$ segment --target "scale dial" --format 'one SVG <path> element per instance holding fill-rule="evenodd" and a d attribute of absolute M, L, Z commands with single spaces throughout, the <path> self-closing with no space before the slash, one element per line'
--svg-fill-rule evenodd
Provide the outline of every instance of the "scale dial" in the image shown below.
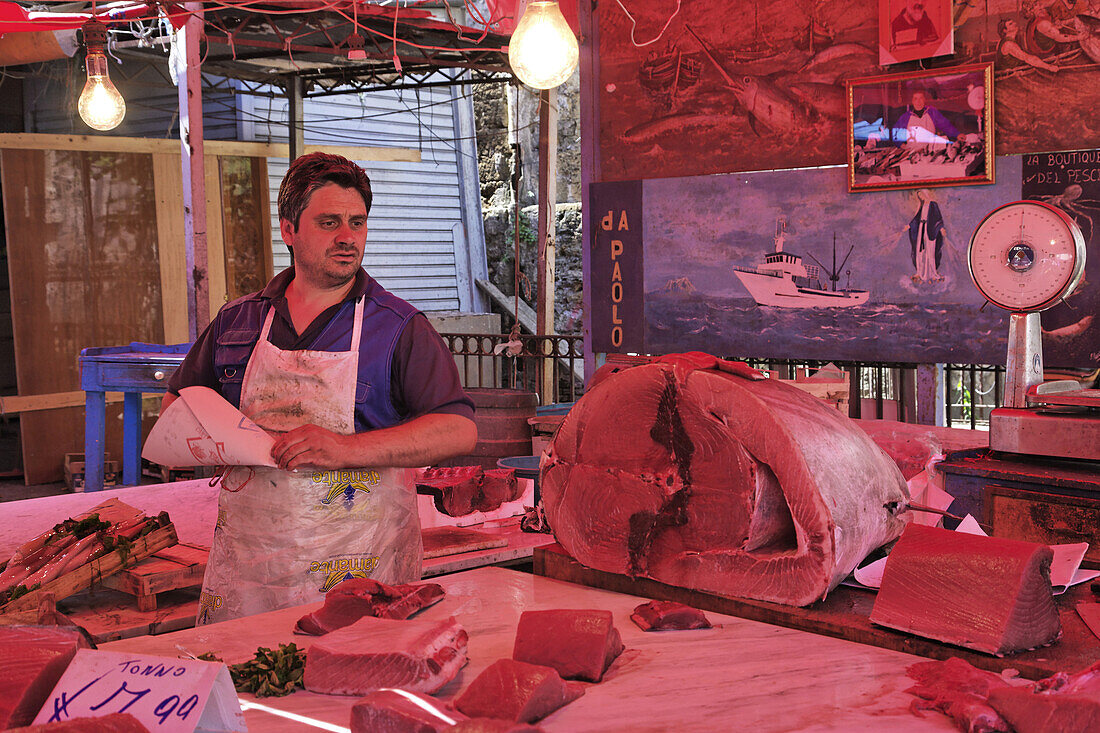
<path fill-rule="evenodd" d="M 970 240 L 968 262 L 971 276 L 977 288 L 988 301 L 1001 308 L 1018 313 L 1037 312 L 1049 308 L 1073 291 L 1082 276 L 1085 259 L 1085 243 L 1081 230 L 1069 215 L 1054 206 L 1035 201 L 1021 201 L 1003 205 L 989 213 L 979 225 Z"/>

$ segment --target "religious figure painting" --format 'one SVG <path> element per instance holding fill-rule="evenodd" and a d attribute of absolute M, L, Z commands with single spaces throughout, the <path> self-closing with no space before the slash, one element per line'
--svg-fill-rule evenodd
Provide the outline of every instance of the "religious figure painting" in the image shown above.
<path fill-rule="evenodd" d="M 954 38 L 952 10 L 952 0 L 879 0 L 879 63 L 883 66 L 903 62 L 953 54 L 954 50 Z"/>

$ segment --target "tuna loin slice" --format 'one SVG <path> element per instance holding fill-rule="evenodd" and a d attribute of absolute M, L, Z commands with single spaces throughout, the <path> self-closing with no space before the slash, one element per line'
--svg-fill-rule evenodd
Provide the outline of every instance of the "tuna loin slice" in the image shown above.
<path fill-rule="evenodd" d="M 535 726 L 506 720 L 489 718 L 472 718 L 467 720 L 461 721 L 447 731 L 447 733 L 542 733 L 542 729 Z"/>
<path fill-rule="evenodd" d="M 921 699 L 913 702 L 911 709 L 918 714 L 923 710 L 937 710 L 951 717 L 960 729 L 972 733 L 987 733 L 1010 730 L 1004 719 L 986 702 L 991 691 L 1010 688 L 1008 684 L 997 674 L 976 668 L 964 660 L 954 657 L 942 661 L 929 661 L 916 663 L 907 667 L 907 675 L 918 683 L 905 691 Z"/>
<path fill-rule="evenodd" d="M 27 725 L 34 719 L 79 648 L 87 648 L 88 644 L 78 631 L 54 627 L 30 626 L 0 626 L 0 725 L 0 729 Z"/>
<path fill-rule="evenodd" d="M 889 555 L 880 588 L 869 620 L 876 624 L 992 654 L 999 655 L 1035 648 L 1055 641 L 1060 633 L 1060 622 L 1049 579 L 1052 551 L 1048 546 L 1014 540 L 961 533 L 933 527 L 909 525 Z"/>
<path fill-rule="evenodd" d="M 323 694 L 362 695 L 379 688 L 401 688 L 409 691 L 429 694 L 438 690 L 455 677 L 466 661 L 467 633 L 452 617 L 444 621 L 394 620 L 365 617 L 351 625 L 324 635 L 315 641 L 307 652 L 303 683 L 306 689 Z"/>
<path fill-rule="evenodd" d="M 424 471 L 416 482 L 417 488 L 432 495 L 438 511 L 452 517 L 465 516 L 475 511 L 488 512 L 498 509 L 503 503 L 519 499 L 522 494 L 522 487 L 518 482 L 513 468 L 484 469 L 480 466 L 459 466 L 430 468 Z"/>
<path fill-rule="evenodd" d="M 455 720 L 454 716 L 444 711 L 436 700 L 416 695 L 403 690 L 382 689 L 371 692 L 352 706 L 350 728 L 352 733 L 439 733 L 445 730 L 450 730 Z"/>
<path fill-rule="evenodd" d="M 637 606 L 630 617 L 643 631 L 682 630 L 713 628 L 701 610 L 677 602 L 669 601 L 651 601 Z"/>
<path fill-rule="evenodd" d="M 586 393 L 568 413 L 542 460 L 541 486 L 546 515 L 560 545 L 581 564 L 608 572 L 648 577 L 679 587 L 795 605 L 807 605 L 825 596 L 872 550 L 896 538 L 905 524 L 899 514 L 908 500 L 906 485 L 896 464 L 851 420 L 813 396 L 776 380 L 753 380 L 716 369 L 686 369 L 683 364 L 651 363 L 612 374 Z"/>
<path fill-rule="evenodd" d="M 148 729 L 136 718 L 128 713 L 115 713 L 99 717 L 84 717 L 14 729 L 6 733 L 148 733 Z"/>
<path fill-rule="evenodd" d="M 624 648 L 619 632 L 614 626 L 611 612 L 600 610 L 561 610 L 527 611 L 522 613 L 518 624 L 513 654 L 515 660 L 554 668 L 563 679 L 579 679 L 598 683 L 606 670 Z"/>
<path fill-rule="evenodd" d="M 340 583 L 327 592 L 323 607 L 299 619 L 295 628 L 296 633 L 321 635 L 349 625 L 366 616 L 394 619 L 404 619 L 442 599 L 445 594 L 441 586 L 433 583 L 417 584 L 405 584 L 390 586 L 368 578 L 351 578 Z"/>
<path fill-rule="evenodd" d="M 989 697 L 989 702 L 1018 733 L 1089 731 L 1100 730 L 1100 662 L 1073 676 L 1059 673 L 1036 684 L 1033 692 L 1031 688 L 994 690 Z"/>
<path fill-rule="evenodd" d="M 471 717 L 482 717 L 503 719 L 532 724 L 581 696 L 584 688 L 578 683 L 565 683 L 553 668 L 502 658 L 486 668 L 454 702 L 456 709 Z"/>

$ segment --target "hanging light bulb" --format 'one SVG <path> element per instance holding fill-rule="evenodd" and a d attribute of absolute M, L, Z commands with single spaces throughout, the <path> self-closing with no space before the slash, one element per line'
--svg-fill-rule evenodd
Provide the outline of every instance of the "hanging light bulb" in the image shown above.
<path fill-rule="evenodd" d="M 555 0 L 536 0 L 530 2 L 511 37 L 508 54 L 511 67 L 518 78 L 529 86 L 540 89 L 549 89 L 560 85 L 570 76 L 578 64 L 579 54 L 577 39 L 568 25 Z"/>
<path fill-rule="evenodd" d="M 119 125 L 124 117 L 126 108 L 124 99 L 108 77 L 107 62 L 104 52 L 107 36 L 106 25 L 93 19 L 83 26 L 83 30 L 87 52 L 86 61 L 87 81 L 78 99 L 78 109 L 80 116 L 86 124 L 95 129 L 104 131 L 113 129 Z"/>

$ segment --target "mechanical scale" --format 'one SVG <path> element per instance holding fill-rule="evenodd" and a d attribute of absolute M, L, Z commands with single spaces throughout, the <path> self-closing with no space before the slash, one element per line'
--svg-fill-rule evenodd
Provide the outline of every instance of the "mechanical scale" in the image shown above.
<path fill-rule="evenodd" d="M 989 213 L 978 226 L 969 243 L 968 263 L 972 280 L 987 301 L 1010 312 L 1004 406 L 993 410 L 990 419 L 990 449 L 1032 455 L 1100 461 L 1100 389 L 1087 389 L 1075 380 L 1044 382 L 1040 313 L 1070 295 L 1081 279 L 1084 270 L 1086 250 L 1083 234 L 1073 219 L 1059 208 L 1036 201 L 1019 201 L 1003 205 Z"/>

